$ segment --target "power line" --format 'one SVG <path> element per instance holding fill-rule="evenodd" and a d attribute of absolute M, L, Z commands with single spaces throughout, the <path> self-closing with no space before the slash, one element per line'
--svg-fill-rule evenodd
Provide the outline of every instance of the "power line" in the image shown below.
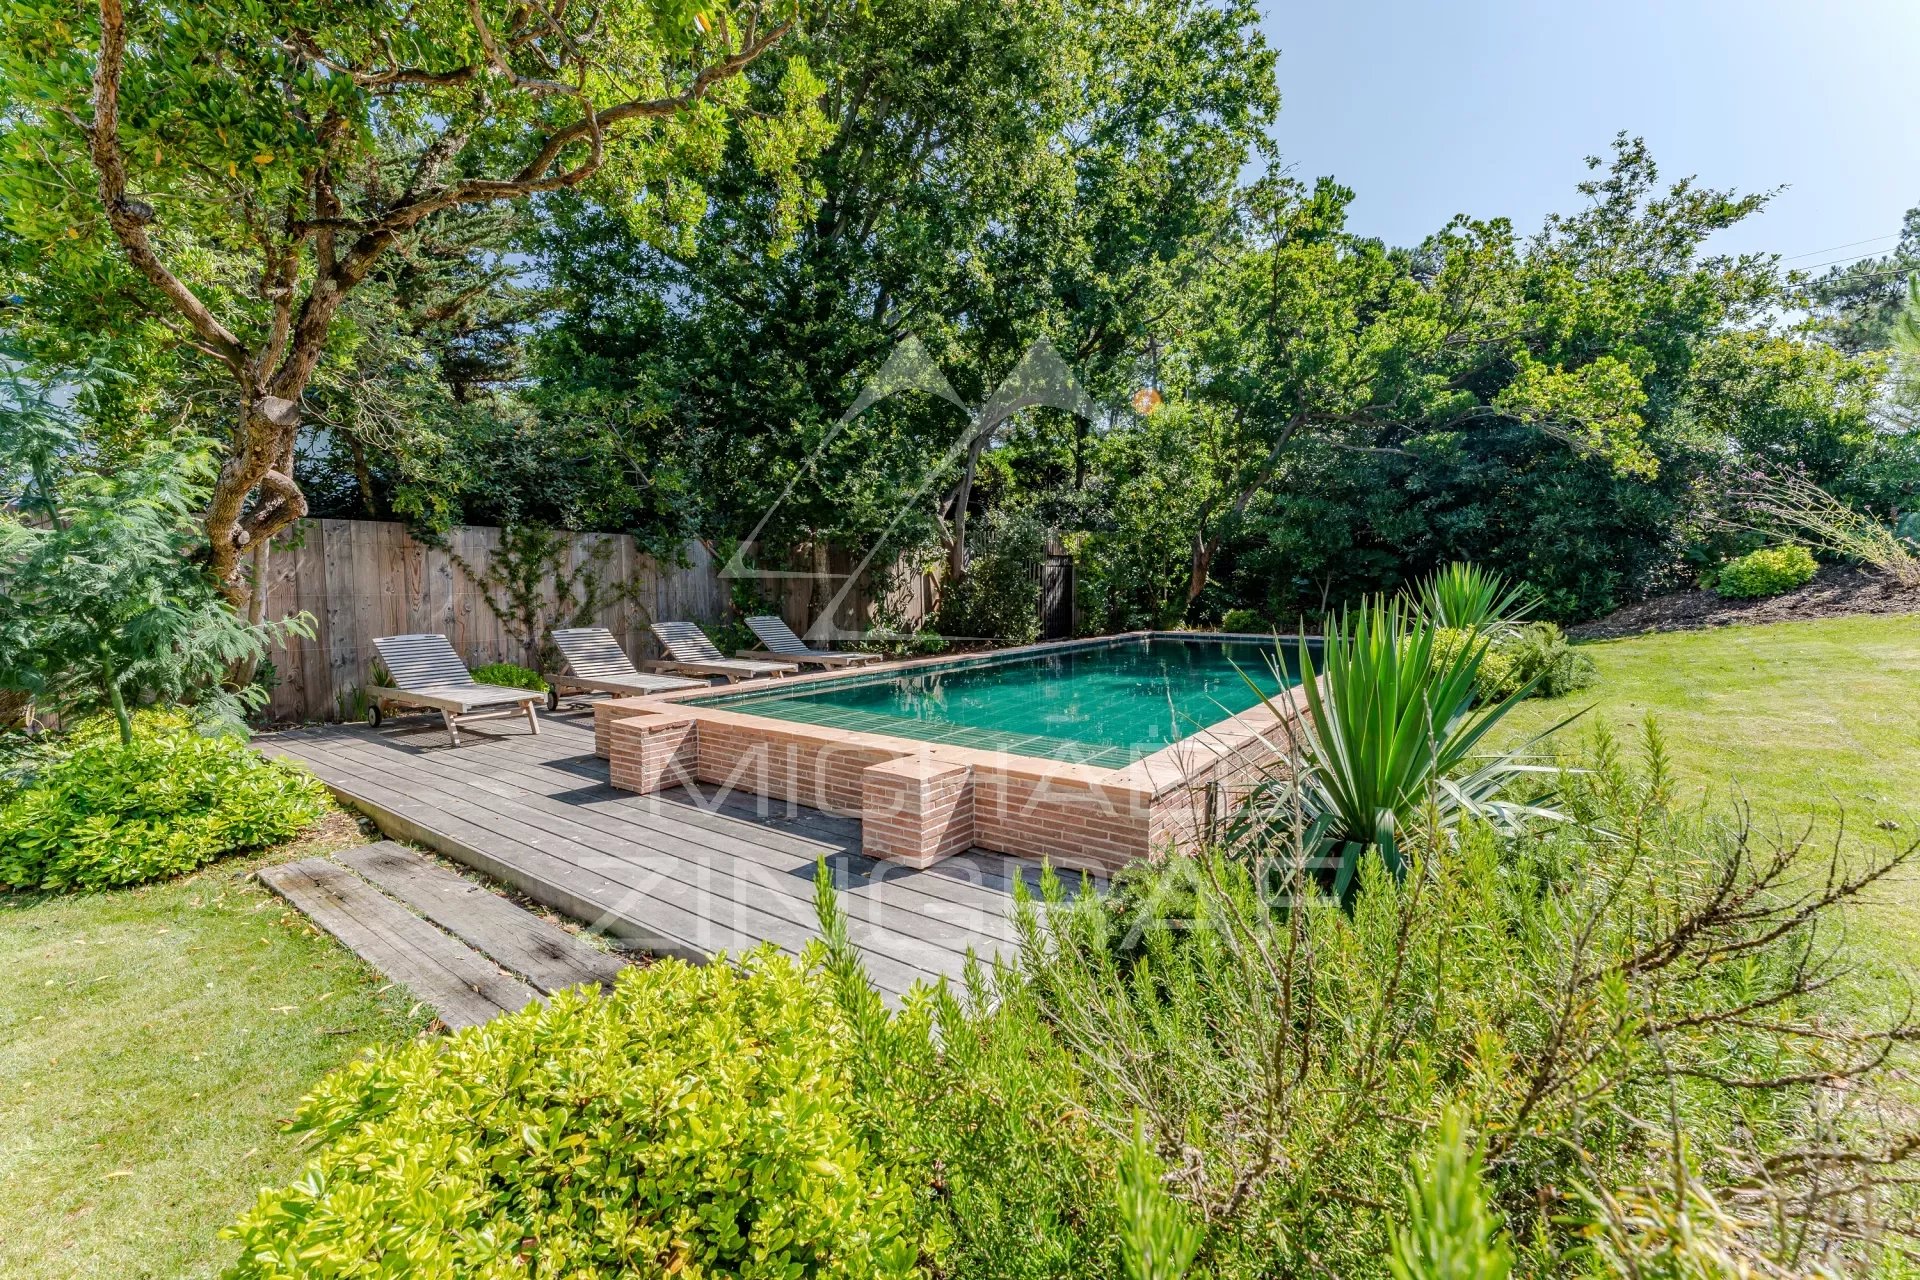
<path fill-rule="evenodd" d="M 1881 256 L 1877 251 L 1864 254 L 1832 260 L 1826 262 L 1810 264 L 1800 269 L 1806 271 L 1815 271 L 1825 268 L 1839 267 Z M 1902 267 L 1902 271 L 1909 269 Z"/>
<path fill-rule="evenodd" d="M 1887 235 L 1879 236 L 1824 248 L 1786 257 L 1782 261 L 1795 261 L 1800 259 L 1834 251 L 1882 241 L 1892 239 L 1898 239 L 1903 233 L 1898 232 Z M 1873 256 L 1869 254 L 1861 256 Z"/>

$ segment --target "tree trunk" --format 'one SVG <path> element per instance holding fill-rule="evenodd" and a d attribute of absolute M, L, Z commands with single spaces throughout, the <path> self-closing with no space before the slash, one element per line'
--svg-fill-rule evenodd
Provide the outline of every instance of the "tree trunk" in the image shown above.
<path fill-rule="evenodd" d="M 374 493 L 364 443 L 349 434 L 348 441 L 358 491 L 366 519 L 377 519 Z"/>
<path fill-rule="evenodd" d="M 118 683 L 118 675 L 109 649 L 103 644 L 100 649 L 100 660 L 103 684 L 117 723 L 122 746 L 131 746 L 133 741 L 133 728 L 130 712 Z"/>
<path fill-rule="evenodd" d="M 1205 588 L 1213 557 L 1217 550 L 1218 540 L 1208 538 L 1203 534 L 1197 532 L 1192 539 L 1188 582 L 1186 594 L 1186 603 L 1189 608 Z"/>
<path fill-rule="evenodd" d="M 257 628 L 264 622 L 267 599 L 270 592 L 267 576 L 270 563 L 271 538 L 253 543 L 251 550 L 251 562 L 246 615 L 249 625 Z M 227 676 L 228 683 L 236 690 L 244 689 L 252 684 L 258 672 L 259 656 L 250 656 L 241 660 L 230 669 Z"/>
<path fill-rule="evenodd" d="M 953 492 L 951 530 L 947 569 L 948 581 L 957 585 L 965 576 L 968 568 L 967 543 L 967 520 L 972 486 L 976 475 L 978 460 L 990 436 L 989 431 L 981 430 L 968 447 L 962 475 Z"/>
<path fill-rule="evenodd" d="M 307 501 L 292 476 L 293 450 L 300 420 L 297 403 L 268 395 L 243 396 L 233 440 L 218 473 L 204 522 L 210 550 L 210 572 L 234 609 L 251 612 L 252 587 L 241 569 L 256 542 L 265 541 L 307 514 Z"/>

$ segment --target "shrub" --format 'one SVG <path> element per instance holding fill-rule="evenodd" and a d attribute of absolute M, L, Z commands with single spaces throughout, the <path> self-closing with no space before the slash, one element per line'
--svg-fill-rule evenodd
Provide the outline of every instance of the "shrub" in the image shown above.
<path fill-rule="evenodd" d="M 1799 537 L 1839 555 L 1869 564 L 1908 588 L 1920 587 L 1920 556 L 1916 555 L 1911 536 L 1838 498 L 1799 474 L 1783 471 L 1759 475 L 1754 486 L 1731 495 L 1745 506 L 1746 521 L 1735 528 L 1752 528 L 1784 537 Z M 1744 593 L 1753 595 L 1774 594 L 1789 587 L 1779 587 L 1772 591 Z"/>
<path fill-rule="evenodd" d="M 1261 785 L 1229 829 L 1230 838 L 1261 840 L 1274 820 L 1302 816 L 1312 840 L 1332 851 L 1334 892 L 1348 893 L 1365 850 L 1377 849 L 1396 874 L 1404 865 L 1398 833 L 1417 818 L 1450 830 L 1475 817 L 1512 830 L 1524 817 L 1558 817 L 1535 796 L 1516 802 L 1509 794 L 1519 783 L 1550 771 L 1523 758 L 1531 742 L 1516 751 L 1485 753 L 1482 741 L 1514 705 L 1512 697 L 1475 708 L 1481 676 L 1493 651 L 1484 634 L 1438 628 L 1401 599 L 1373 601 L 1343 614 L 1327 631 L 1318 663 L 1309 648 L 1301 648 L 1301 687 L 1307 705 L 1306 759 L 1296 778 L 1283 769 Z"/>
<path fill-rule="evenodd" d="M 1722 566 L 1715 578 L 1713 589 L 1722 597 L 1753 598 L 1777 595 L 1801 586 L 1814 576 L 1817 566 L 1809 550 L 1797 544 L 1755 550 Z"/>
<path fill-rule="evenodd" d="M 1531 696 L 1554 698 L 1589 687 L 1598 680 L 1598 672 L 1591 659 L 1570 644 L 1559 625 L 1543 621 L 1524 625 L 1513 630 L 1496 642 L 1495 653 L 1504 665 L 1507 688 L 1494 696 L 1503 696 L 1531 684 Z"/>
<path fill-rule="evenodd" d="M 134 743 L 122 745 L 114 718 L 105 715 L 85 722 L 46 756 L 0 807 L 0 884 L 15 889 L 97 889 L 124 886 L 185 873 L 226 854 L 291 839 L 325 811 L 325 789 L 311 775 L 291 765 L 262 757 L 238 735 L 203 736 L 179 714 L 144 712 L 134 718 Z"/>
<path fill-rule="evenodd" d="M 196 513 L 204 509 L 217 464 L 204 441 L 158 441 L 99 470 L 74 465 L 99 453 L 82 439 L 75 414 L 53 404 L 56 381 L 35 386 L 14 376 L 0 405 L 0 650 L 0 690 L 26 693 L 68 720 L 105 708 L 116 714 L 123 744 L 133 741 L 132 710 L 145 703 L 195 703 L 199 718 L 238 728 L 245 713 L 264 704 L 268 691 L 250 682 L 235 691 L 226 684 L 235 668 L 250 670 L 275 640 L 314 635 L 308 615 L 253 626 L 230 608 L 196 554 L 204 545 Z M 35 513 L 31 523 L 11 511 L 5 484 L 17 464 L 30 480 L 18 497 L 20 510 Z M 78 402 L 93 383 L 92 370 L 69 388 Z"/>
<path fill-rule="evenodd" d="M 947 639 L 933 629 L 905 630 L 877 627 L 864 633 L 853 646 L 856 650 L 878 653 L 894 658 L 931 656 L 944 652 L 949 646 Z"/>
<path fill-rule="evenodd" d="M 507 662 L 501 662 L 482 665 L 472 669 L 473 678 L 480 683 L 544 693 L 549 690 L 548 682 L 538 673 L 528 668 Z"/>
<path fill-rule="evenodd" d="M 1240 608 L 1226 610 L 1222 618 L 1221 630 L 1228 633 L 1270 633 L 1273 629 L 1266 620 L 1255 610 Z"/>
<path fill-rule="evenodd" d="M 1878 1245 L 1906 1245 L 1920 1220 L 1912 1211 L 1905 1038 L 1920 1033 L 1895 991 L 1848 970 L 1845 950 L 1818 946 L 1866 886 L 1899 867 L 1904 853 L 1831 861 L 1830 851 L 1789 843 L 1770 846 L 1676 806 L 1661 742 L 1649 735 L 1645 767 L 1631 768 L 1606 740 L 1565 788 L 1571 821 L 1502 833 L 1472 822 L 1441 840 L 1410 827 L 1401 844 L 1412 865 L 1399 877 L 1369 855 L 1359 891 L 1347 905 L 1317 889 L 1306 845 L 1285 839 L 1265 858 L 1172 858 L 1140 868 L 1131 893 L 1142 918 L 1117 916 L 1108 900 L 1065 901 L 1057 883 L 1017 915 L 1026 1003 L 1006 1001 L 993 1018 L 1031 1018 L 1069 1052 L 1050 1096 L 1120 1143 L 1141 1117 L 1174 1192 L 1207 1228 L 1195 1273 L 1223 1279 L 1276 1275 L 1498 1275 L 1505 1265 L 1539 1277 L 1588 1275 L 1596 1236 L 1621 1263 L 1606 1275 L 1706 1275 L 1652 1265 L 1706 1201 L 1722 1205 L 1733 1275 L 1874 1274 L 1866 1264 Z M 1866 1223 L 1906 1224 L 1873 1242 L 1857 1231 Z"/>
<path fill-rule="evenodd" d="M 933 626 L 942 635 L 975 639 L 993 639 L 1013 644 L 1032 642 L 1039 634 L 1039 593 L 1035 574 L 1046 547 L 1045 527 L 1032 515 L 994 510 L 972 523 L 969 534 L 970 568 L 961 580 L 943 584 Z"/>
<path fill-rule="evenodd" d="M 1459 661 L 1471 646 L 1484 644 L 1474 681 L 1475 701 L 1482 704 L 1497 703 L 1517 693 L 1523 686 L 1502 642 L 1484 643 L 1479 632 L 1453 628 L 1436 628 L 1433 634 L 1432 663 L 1449 664 Z"/>
<path fill-rule="evenodd" d="M 438 1280 L 470 1277 L 670 1275 L 686 1280 L 921 1276 L 915 1195 L 861 1135 L 847 1024 L 822 976 L 767 947 L 735 966 L 666 960 L 624 972 L 610 994 L 582 988 L 435 1042 L 415 1043 L 335 1072 L 307 1099 L 294 1123 L 327 1143 L 297 1184 L 264 1194 L 230 1231 L 243 1250 L 229 1277 L 386 1275 Z"/>

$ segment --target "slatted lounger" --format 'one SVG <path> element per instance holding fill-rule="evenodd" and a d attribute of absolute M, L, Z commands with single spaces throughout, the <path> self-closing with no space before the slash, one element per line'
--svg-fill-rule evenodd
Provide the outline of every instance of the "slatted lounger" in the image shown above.
<path fill-rule="evenodd" d="M 669 656 L 660 665 L 691 674 L 724 676 L 729 682 L 765 676 L 781 676 L 795 673 L 800 669 L 794 663 L 760 660 L 728 659 L 717 649 L 696 624 L 688 622 L 652 623 L 652 630 Z"/>
<path fill-rule="evenodd" d="M 550 634 L 563 659 L 564 673 L 548 677 L 551 689 L 548 705 L 550 711 L 556 710 L 562 694 L 605 693 L 617 696 L 638 696 L 706 686 L 706 681 L 666 675 L 645 674 L 637 670 L 610 631 L 603 627 L 555 629 Z"/>
<path fill-rule="evenodd" d="M 373 642 L 396 687 L 370 686 L 364 690 L 368 697 L 367 723 L 377 729 L 388 704 L 439 710 L 454 745 L 458 745 L 458 725 L 480 720 L 525 715 L 532 733 L 539 734 L 535 706 L 543 695 L 530 690 L 477 684 L 444 635 L 431 633 L 377 638 Z"/>
<path fill-rule="evenodd" d="M 761 641 L 765 651 L 777 657 L 802 664 L 833 668 L 863 665 L 880 660 L 880 654 L 848 653 L 816 649 L 809 646 L 779 616 L 755 616 L 746 619 L 747 625 Z M 755 652 L 743 651 L 737 656 L 744 658 L 756 657 Z"/>

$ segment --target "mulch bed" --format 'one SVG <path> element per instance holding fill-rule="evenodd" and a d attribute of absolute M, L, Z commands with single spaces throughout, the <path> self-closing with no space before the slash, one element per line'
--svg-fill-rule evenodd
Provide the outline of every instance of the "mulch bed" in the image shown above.
<path fill-rule="evenodd" d="M 1903 588 L 1882 575 L 1850 566 L 1826 566 L 1803 587 L 1779 596 L 1752 600 L 1725 599 L 1703 589 L 1683 591 L 1629 605 L 1599 620 L 1566 629 L 1573 639 L 1605 639 L 1658 632 L 1701 629 L 1738 624 L 1747 625 L 1866 615 L 1887 615 L 1920 612 L 1920 589 Z"/>

